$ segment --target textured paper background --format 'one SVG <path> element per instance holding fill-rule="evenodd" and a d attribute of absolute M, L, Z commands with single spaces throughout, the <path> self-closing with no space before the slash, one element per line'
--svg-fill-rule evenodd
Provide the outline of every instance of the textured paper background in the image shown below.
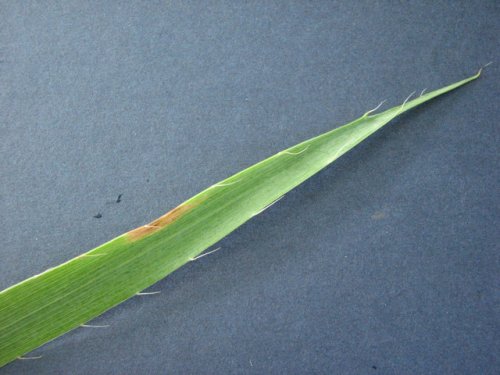
<path fill-rule="evenodd" d="M 95 324 L 110 324 L 108 329 L 78 329 L 34 351 L 44 359 L 16 362 L 0 369 L 1 374 L 495 374 L 499 367 L 499 285 L 498 128 L 500 7 L 496 1 L 403 2 L 387 1 L 304 2 L 300 1 L 152 2 L 31 2 L 1 1 L 0 6 L 0 289 L 62 262 L 158 216 L 209 185 L 284 148 L 350 121 L 387 98 L 386 107 L 399 104 L 414 90 L 432 89 L 467 77 L 488 61 L 494 61 L 481 79 L 400 118 L 219 243 L 223 250 L 181 269 L 153 287 L 161 295 L 134 298 L 97 319 Z"/>

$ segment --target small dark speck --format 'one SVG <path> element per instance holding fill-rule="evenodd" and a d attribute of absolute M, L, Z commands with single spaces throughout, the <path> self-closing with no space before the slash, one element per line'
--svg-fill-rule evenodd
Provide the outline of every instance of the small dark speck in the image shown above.
<path fill-rule="evenodd" d="M 149 182 L 149 177 L 147 180 L 146 178 L 146 182 Z"/>
<path fill-rule="evenodd" d="M 100 213 L 97 214 L 92 217 L 99 219 L 102 218 L 102 214 Z"/>
<path fill-rule="evenodd" d="M 377 370 L 377 366 L 374 365 L 373 364 L 372 369 Z"/>
<path fill-rule="evenodd" d="M 123 194 L 119 194 L 117 199 L 116 202 L 116 203 L 120 203 L 121 202 L 121 198 Z"/>

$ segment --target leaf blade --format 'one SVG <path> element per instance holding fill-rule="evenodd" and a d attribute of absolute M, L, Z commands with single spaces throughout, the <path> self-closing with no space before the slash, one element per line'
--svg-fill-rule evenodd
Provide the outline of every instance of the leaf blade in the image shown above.
<path fill-rule="evenodd" d="M 61 265 L 26 280 L 0 292 L 0 367 L 22 355 L 63 334 L 78 327 L 127 299 L 171 273 L 260 212 L 277 199 L 328 165 L 400 114 L 433 98 L 455 89 L 479 77 L 480 72 L 474 76 L 437 90 L 375 115 L 366 114 L 348 124 L 293 146 L 254 165 L 204 190 L 165 215 L 146 225 L 128 232 L 92 250 Z"/>

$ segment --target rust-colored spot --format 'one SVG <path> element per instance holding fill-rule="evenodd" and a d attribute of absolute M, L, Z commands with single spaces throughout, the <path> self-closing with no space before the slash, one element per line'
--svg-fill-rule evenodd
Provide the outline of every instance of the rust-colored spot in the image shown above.
<path fill-rule="evenodd" d="M 181 205 L 173 209 L 150 223 L 132 230 L 126 233 L 126 235 L 130 240 L 134 241 L 138 240 L 159 230 L 163 228 L 171 223 L 196 206 L 196 204 L 181 204 Z"/>

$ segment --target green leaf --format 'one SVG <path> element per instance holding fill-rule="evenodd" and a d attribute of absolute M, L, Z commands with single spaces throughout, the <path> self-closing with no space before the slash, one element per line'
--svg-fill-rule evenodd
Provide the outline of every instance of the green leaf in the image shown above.
<path fill-rule="evenodd" d="M 293 188 L 325 167 L 400 114 L 433 98 L 465 84 L 479 77 L 480 71 L 472 77 L 424 95 L 378 114 L 372 115 L 368 112 L 357 120 L 287 149 L 228 178 L 208 188 L 153 222 L 124 234 L 88 252 L 0 292 L 0 367 L 5 364 L 57 337 L 84 324 L 163 278 L 198 255 L 263 210 Z"/>

